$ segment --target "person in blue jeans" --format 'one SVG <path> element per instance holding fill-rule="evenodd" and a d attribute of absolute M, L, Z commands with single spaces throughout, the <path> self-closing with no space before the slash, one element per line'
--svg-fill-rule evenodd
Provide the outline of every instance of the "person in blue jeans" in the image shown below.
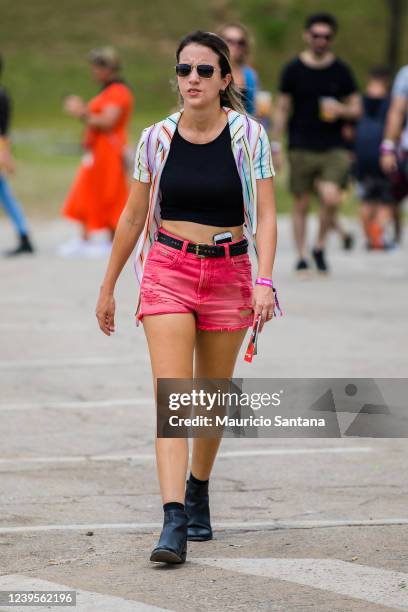
<path fill-rule="evenodd" d="M 34 249 L 29 236 L 27 223 L 24 214 L 20 205 L 14 196 L 6 179 L 6 173 L 13 173 L 15 169 L 15 165 L 11 150 L 10 142 L 8 135 L 11 111 L 11 102 L 9 96 L 4 88 L 0 85 L 0 201 L 6 213 L 12 221 L 19 235 L 19 242 L 16 248 L 5 252 L 4 255 L 9 256 L 18 255 L 24 253 L 33 253 Z M 2 71 L 3 63 L 0 55 L 0 77 Z"/>

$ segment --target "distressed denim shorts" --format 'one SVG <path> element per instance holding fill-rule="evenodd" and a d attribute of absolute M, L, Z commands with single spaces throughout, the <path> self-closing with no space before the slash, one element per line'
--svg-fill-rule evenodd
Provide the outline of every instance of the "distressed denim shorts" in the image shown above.
<path fill-rule="evenodd" d="M 183 241 L 183 246 L 181 250 L 155 240 L 150 250 L 145 264 L 140 291 L 141 303 L 137 318 L 141 321 L 144 315 L 179 313 L 191 313 L 195 316 L 197 328 L 202 330 L 221 331 L 231 331 L 249 327 L 253 324 L 254 312 L 252 305 L 252 294 L 253 288 L 251 263 L 248 253 L 230 256 L 228 245 L 241 241 L 244 236 L 233 242 L 225 244 L 226 257 L 201 257 L 186 251 L 189 241 L 160 228 L 160 232 Z"/>

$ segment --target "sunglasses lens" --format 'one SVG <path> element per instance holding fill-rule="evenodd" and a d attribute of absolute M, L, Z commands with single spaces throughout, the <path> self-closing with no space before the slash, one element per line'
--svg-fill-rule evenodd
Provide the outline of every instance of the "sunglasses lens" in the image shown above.
<path fill-rule="evenodd" d="M 236 45 L 243 47 L 246 45 L 246 41 L 243 39 L 226 39 L 227 44 Z"/>
<path fill-rule="evenodd" d="M 176 67 L 176 74 L 181 77 L 185 77 L 189 75 L 192 69 L 191 65 L 187 64 L 177 64 Z"/>
<path fill-rule="evenodd" d="M 211 65 L 201 64 L 196 66 L 199 77 L 206 78 L 211 78 L 214 73 L 214 67 Z M 190 64 L 177 64 L 175 68 L 176 70 L 176 74 L 180 77 L 184 77 L 188 76 L 191 72 L 193 68 Z"/>
<path fill-rule="evenodd" d="M 214 73 L 214 68 L 212 65 L 200 64 L 202 65 L 197 65 L 197 72 L 200 77 L 205 78 L 211 78 Z"/>

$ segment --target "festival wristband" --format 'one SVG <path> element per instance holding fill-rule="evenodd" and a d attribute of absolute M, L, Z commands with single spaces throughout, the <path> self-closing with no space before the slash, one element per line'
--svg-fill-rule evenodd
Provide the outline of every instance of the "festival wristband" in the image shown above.
<path fill-rule="evenodd" d="M 256 278 L 255 284 L 260 285 L 265 285 L 270 287 L 273 288 L 273 283 L 271 279 L 261 277 L 257 277 L 259 278 Z"/>
<path fill-rule="evenodd" d="M 389 139 L 384 139 L 386 140 L 383 140 L 380 146 L 380 152 L 385 154 L 390 153 L 395 153 L 396 149 L 396 145 L 393 141 Z"/>
<path fill-rule="evenodd" d="M 278 141 L 271 141 L 271 143 L 270 144 L 272 153 L 280 153 L 282 149 L 281 143 Z"/>
<path fill-rule="evenodd" d="M 255 285 L 262 285 L 270 287 L 273 290 L 274 294 L 274 303 L 275 301 L 274 310 L 274 315 L 276 318 L 278 312 L 280 316 L 283 316 L 283 311 L 282 311 L 279 303 L 278 294 L 276 289 L 273 285 L 273 283 L 271 279 L 260 277 L 258 277 L 255 282 Z"/>

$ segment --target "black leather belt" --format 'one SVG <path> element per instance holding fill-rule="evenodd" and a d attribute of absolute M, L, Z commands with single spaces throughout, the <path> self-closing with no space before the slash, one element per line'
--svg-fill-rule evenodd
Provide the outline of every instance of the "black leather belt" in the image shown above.
<path fill-rule="evenodd" d="M 221 245 L 198 244 L 200 243 L 189 242 L 187 248 L 187 252 L 196 254 L 199 257 L 225 257 L 225 248 Z M 183 245 L 183 241 L 172 237 L 159 231 L 158 234 L 158 241 L 181 251 Z M 246 238 L 229 246 L 229 250 L 230 256 L 244 254 L 248 252 L 248 242 Z"/>

